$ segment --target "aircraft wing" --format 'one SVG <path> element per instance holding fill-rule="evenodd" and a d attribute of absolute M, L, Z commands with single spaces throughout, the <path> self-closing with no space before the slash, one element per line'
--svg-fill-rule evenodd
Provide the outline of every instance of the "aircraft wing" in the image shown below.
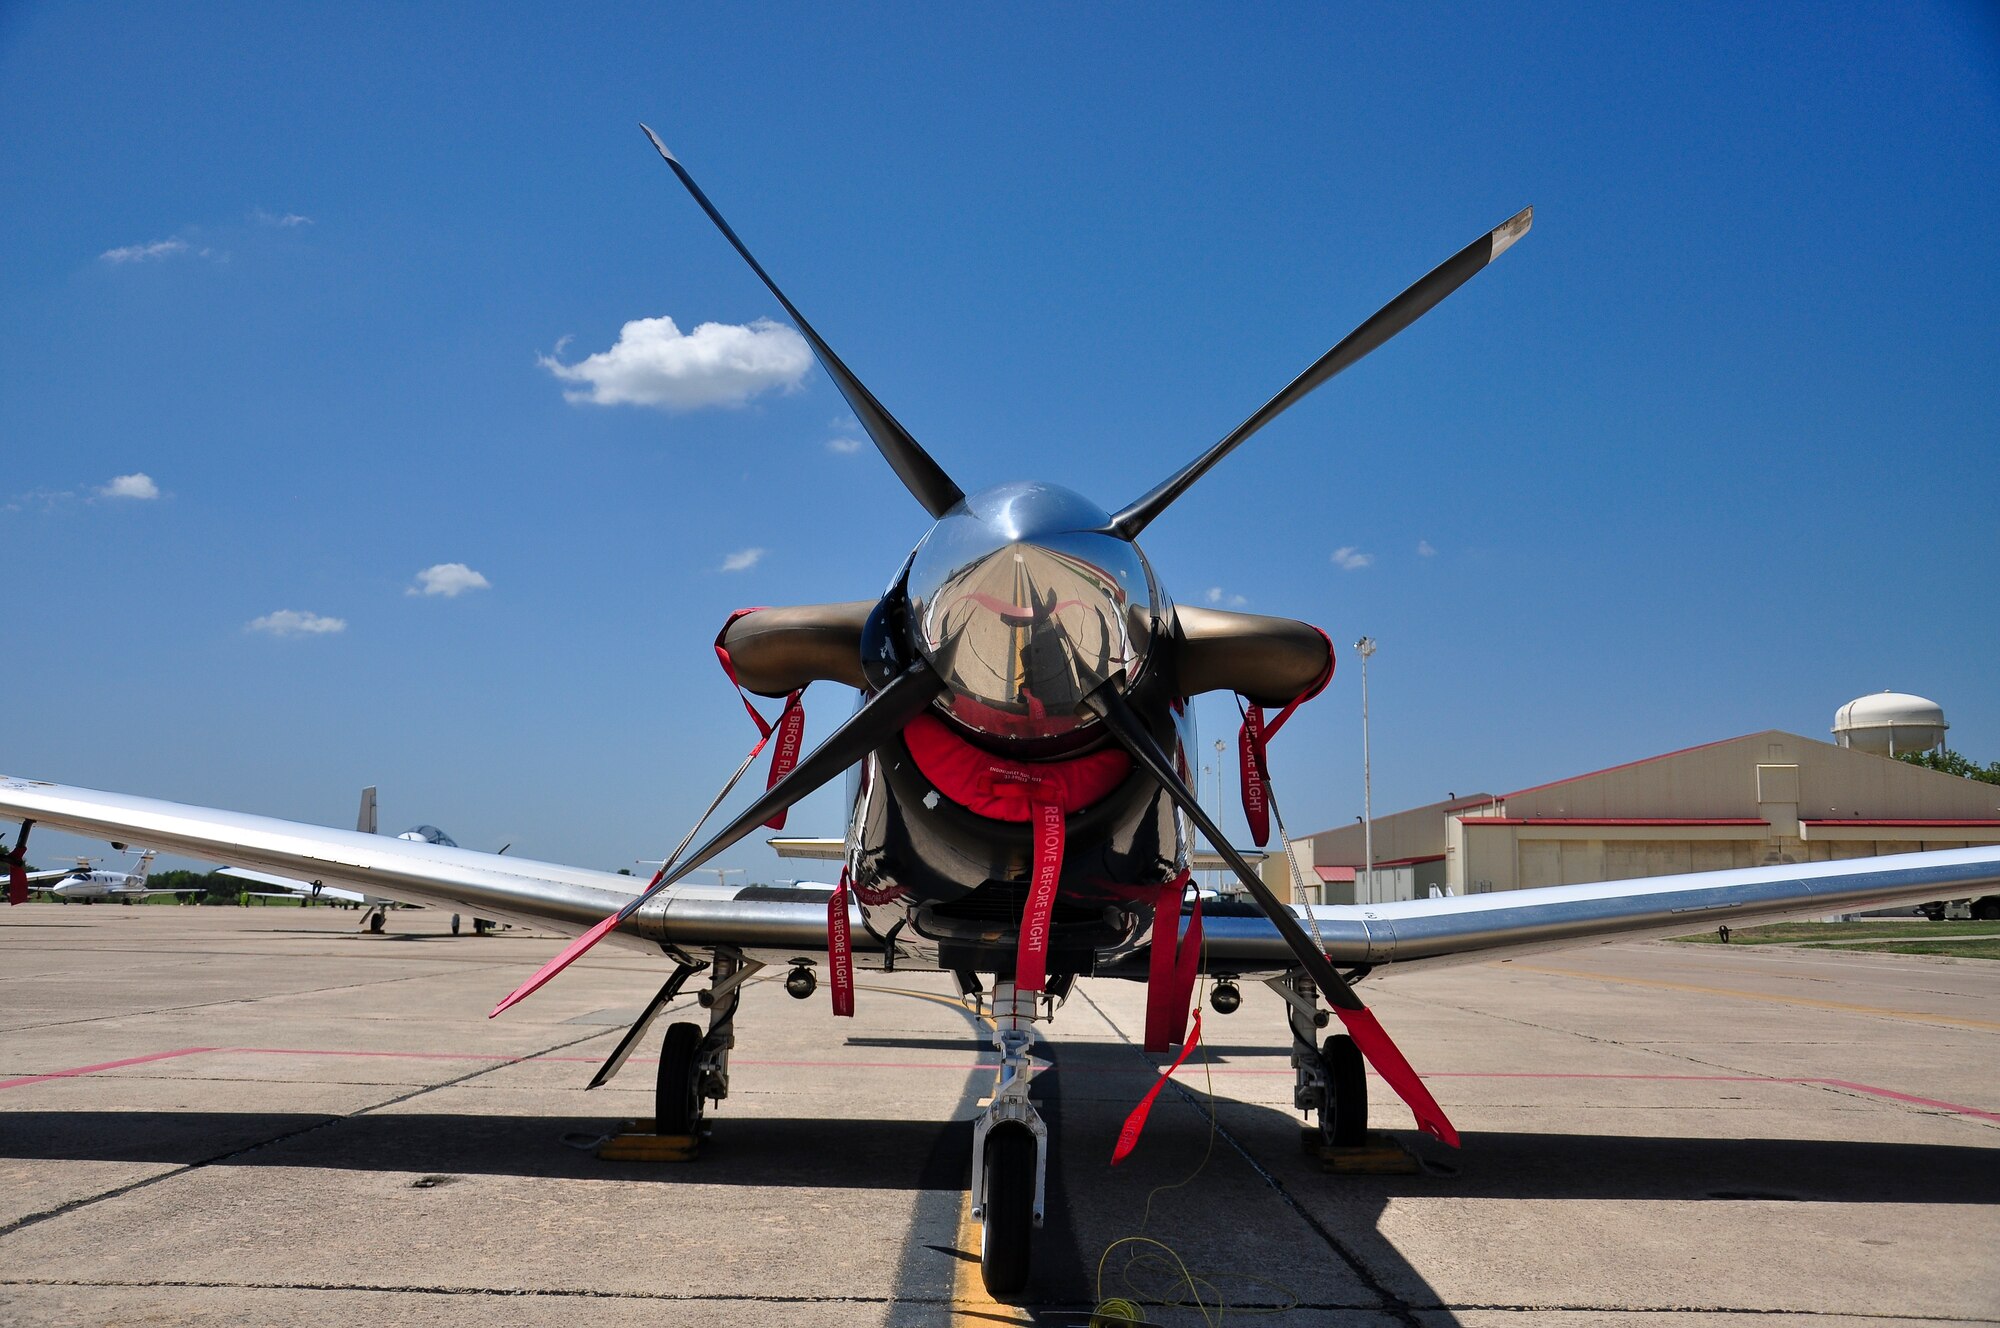
<path fill-rule="evenodd" d="M 1340 965 L 1394 966 L 1482 960 L 1508 954 L 1655 936 L 1680 935 L 1733 926 L 2000 892 L 2000 845 L 1815 863 L 1780 865 L 1363 905 L 1325 905 L 1295 910 L 1322 939 L 1331 958 Z M 1288 967 L 1291 955 L 1271 924 L 1260 917 L 1204 916 L 1206 962 L 1210 971 L 1249 971 Z"/>
<path fill-rule="evenodd" d="M 26 881 L 31 884 L 40 881 L 60 879 L 78 874 L 78 869 L 74 868 L 30 872 L 26 874 Z"/>
<path fill-rule="evenodd" d="M 585 930 L 628 901 L 642 883 L 620 875 L 240 813 L 0 775 L 0 817 L 32 819 L 39 825 L 109 841 L 142 842 L 160 851 L 226 862 L 289 879 L 314 880 L 367 895 L 568 932 Z M 650 907 L 626 922 L 619 939 L 650 945 L 646 937 L 663 935 L 665 915 L 675 904 L 669 899 L 664 910 Z M 722 935 L 701 942 L 710 945 L 733 939 Z M 825 927 L 823 905 L 819 910 L 821 943 Z"/>
<path fill-rule="evenodd" d="M 1728 925 L 2000 893 L 2000 845 L 1824 863 L 1784 865 L 1367 905 L 1321 906 L 1298 910 L 1337 964 L 1402 967 L 1649 936 L 1684 934 Z M 631 898 L 642 882 L 629 876 L 0 775 L 0 817 L 30 818 L 43 825 L 109 841 L 142 841 L 163 851 L 229 862 L 292 879 L 315 880 L 374 896 L 566 932 L 585 931 Z M 825 888 L 679 886 L 668 890 L 612 933 L 628 943 L 706 948 L 724 944 L 812 953 L 826 946 Z M 1205 919 L 1207 967 L 1212 971 L 1275 971 L 1290 967 L 1292 959 L 1274 926 L 1260 916 L 1229 916 L 1218 910 Z M 878 947 L 857 924 L 852 937 L 857 952 Z"/>
<path fill-rule="evenodd" d="M 315 882 L 235 867 L 223 867 L 218 874 L 278 887 L 278 892 L 251 892 L 254 897 L 276 898 L 315 894 Z M 356 903 L 368 903 L 368 897 L 356 891 L 322 883 L 318 884 L 317 897 Z"/>

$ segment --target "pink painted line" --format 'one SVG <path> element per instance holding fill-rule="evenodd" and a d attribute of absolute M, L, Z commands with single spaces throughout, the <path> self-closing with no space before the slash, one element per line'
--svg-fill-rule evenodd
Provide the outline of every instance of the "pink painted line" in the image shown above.
<path fill-rule="evenodd" d="M 417 1052 L 407 1051 L 273 1048 L 258 1047 L 221 1047 L 206 1049 L 227 1054 L 246 1054 L 311 1057 L 362 1057 L 431 1060 L 469 1060 L 502 1063 L 514 1063 L 533 1057 L 519 1057 L 494 1054 Z"/>
<path fill-rule="evenodd" d="M 134 1065 L 193 1055 L 216 1050 L 210 1047 L 190 1047 L 117 1060 L 93 1065 L 71 1068 L 40 1075 L 26 1076 L 0 1081 L 0 1090 L 66 1078 L 87 1075 Z"/>
<path fill-rule="evenodd" d="M 1881 1097 L 1892 1100 L 2000 1123 L 2000 1113 L 1990 1112 L 1876 1087 L 1835 1079 L 1799 1080 Z"/>

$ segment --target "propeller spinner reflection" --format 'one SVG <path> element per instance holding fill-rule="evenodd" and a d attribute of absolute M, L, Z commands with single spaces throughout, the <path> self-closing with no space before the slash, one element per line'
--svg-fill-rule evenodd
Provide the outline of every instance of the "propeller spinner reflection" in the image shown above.
<path fill-rule="evenodd" d="M 1014 738 L 1051 738 L 1096 722 L 1079 708 L 1084 697 L 1114 677 L 1138 678 L 1152 644 L 1171 620 L 1172 608 L 1138 545 L 1108 533 L 1109 513 L 1071 491 L 1045 483 L 1017 483 L 971 494 L 937 522 L 914 553 L 906 585 L 914 643 L 949 689 L 937 704 L 963 726 L 981 733 Z"/>

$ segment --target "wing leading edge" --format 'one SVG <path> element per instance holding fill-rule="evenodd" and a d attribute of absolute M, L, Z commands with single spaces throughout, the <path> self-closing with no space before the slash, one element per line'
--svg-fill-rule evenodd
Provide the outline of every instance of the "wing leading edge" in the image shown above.
<path fill-rule="evenodd" d="M 235 868 L 350 890 L 365 896 L 427 906 L 559 932 L 582 933 L 631 900 L 642 883 L 629 876 L 429 843 L 0 775 L 0 819 L 29 818 L 39 825 L 108 841 L 141 842 L 160 851 L 229 863 Z M 826 945 L 826 890 L 679 886 L 666 890 L 612 933 L 627 944 L 653 949 L 663 944 L 693 951 L 728 945 L 809 953 Z M 874 947 L 855 919 L 856 951 Z"/>
<path fill-rule="evenodd" d="M 1688 934 L 1728 925 L 1848 912 L 2000 891 L 2000 845 L 1818 863 L 1779 865 L 1366 905 L 1314 906 L 1308 912 L 1335 963 L 1395 966 L 1481 960 L 1510 954 L 1627 939 Z M 1204 921 L 1208 966 L 1213 970 L 1281 967 L 1289 959 L 1275 930 L 1260 919 L 1216 917 Z"/>

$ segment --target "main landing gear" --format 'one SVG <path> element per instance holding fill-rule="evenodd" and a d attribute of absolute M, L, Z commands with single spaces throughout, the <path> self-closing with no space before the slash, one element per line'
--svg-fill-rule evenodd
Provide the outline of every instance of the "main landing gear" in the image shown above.
<path fill-rule="evenodd" d="M 1032 1232 L 1043 1225 L 1048 1129 L 1028 1095 L 1031 1074 L 1037 1067 L 1031 1052 L 1036 1036 L 1033 1025 L 1042 1016 L 1039 993 L 1017 991 L 1012 980 L 998 980 L 992 993 L 993 1041 L 1000 1054 L 999 1080 L 993 1097 L 975 1124 L 972 1153 L 971 1214 L 981 1225 L 981 1274 L 987 1293 L 997 1296 L 1012 1295 L 1025 1288 L 1029 1275 Z M 962 994 L 976 999 L 977 986 L 962 987 Z"/>
<path fill-rule="evenodd" d="M 697 996 L 698 1003 L 709 1012 L 707 1030 L 692 1022 L 680 1021 L 669 1026 L 662 1047 L 656 1083 L 655 1134 L 695 1136 L 700 1131 L 707 1101 L 720 1102 L 728 1096 L 728 1057 L 734 1044 L 733 1021 L 740 1002 L 740 986 L 765 965 L 730 950 L 718 950 L 709 969 L 710 985 Z"/>
<path fill-rule="evenodd" d="M 1294 1101 L 1299 1111 L 1316 1115 L 1317 1128 L 1304 1130 L 1302 1140 L 1309 1148 L 1361 1146 L 1368 1132 L 1368 1107 L 1363 1057 L 1352 1038 L 1343 1033 L 1327 1036 L 1322 1043 L 1318 1033 L 1330 1023 L 1331 1014 L 1319 1006 L 1317 989 L 1310 976 L 1300 969 L 1265 980 L 1285 1000 L 1292 1039 L 1291 1059 L 1295 1072 Z"/>

